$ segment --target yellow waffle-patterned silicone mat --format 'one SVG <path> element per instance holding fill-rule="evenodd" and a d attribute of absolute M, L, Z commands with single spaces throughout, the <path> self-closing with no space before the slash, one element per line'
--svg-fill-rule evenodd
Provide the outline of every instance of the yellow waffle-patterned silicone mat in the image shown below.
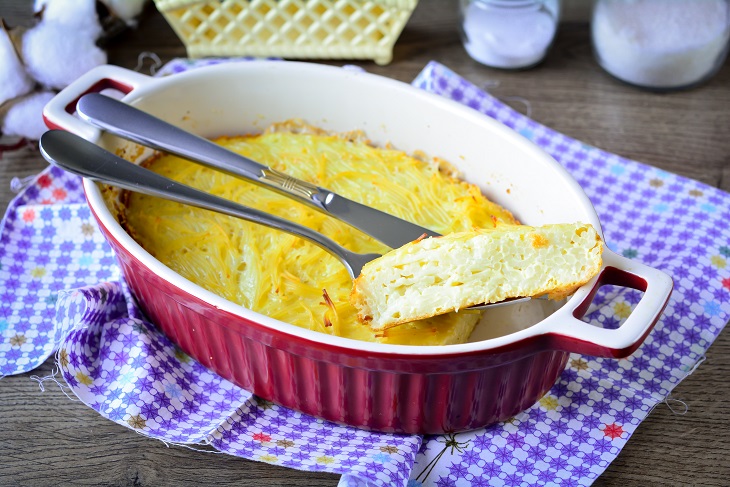
<path fill-rule="evenodd" d="M 210 56 L 240 56 L 324 59 L 371 59 L 380 64 L 388 64 L 392 59 L 392 49 L 419 0 L 212 0 L 207 1 L 185 0 L 154 0 L 156 6 L 186 46 L 188 57 L 195 58 Z"/>

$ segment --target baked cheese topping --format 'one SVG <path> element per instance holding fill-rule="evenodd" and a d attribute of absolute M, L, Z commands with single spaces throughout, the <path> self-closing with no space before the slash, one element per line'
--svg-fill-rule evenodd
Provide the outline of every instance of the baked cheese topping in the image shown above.
<path fill-rule="evenodd" d="M 124 225 L 133 237 L 161 262 L 191 281 L 231 301 L 276 319 L 319 332 L 362 340 L 419 345 L 459 343 L 467 339 L 479 317 L 476 313 L 453 313 L 401 325 L 386 331 L 376 332 L 357 321 L 357 312 L 348 299 L 352 286 L 352 280 L 340 261 L 315 245 L 289 234 L 231 217 L 136 193 L 129 193 L 125 202 Z M 283 130 L 271 130 L 261 135 L 219 138 L 217 143 L 272 168 L 331 190 L 353 200 L 379 209 L 443 234 L 516 222 L 509 212 L 487 200 L 477 188 L 445 173 L 443 164 L 412 157 L 399 150 L 372 147 L 358 133 L 344 137 L 327 135 L 315 130 L 293 133 L 285 125 Z M 346 224 L 275 192 L 170 155 L 160 155 L 143 163 L 151 170 L 202 190 L 293 221 L 316 230 L 356 253 L 386 253 L 389 248 Z"/>

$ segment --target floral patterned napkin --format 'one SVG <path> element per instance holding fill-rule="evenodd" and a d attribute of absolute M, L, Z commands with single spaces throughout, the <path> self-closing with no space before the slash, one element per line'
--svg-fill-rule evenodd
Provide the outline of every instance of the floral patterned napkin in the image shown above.
<path fill-rule="evenodd" d="M 730 231 L 724 223 L 730 219 L 730 195 L 703 184 L 610 154 L 563 136 L 523 116 L 439 64 L 430 63 L 414 82 L 415 86 L 457 100 L 509 126 L 542 147 L 566 167 L 586 190 L 601 218 L 609 248 L 667 272 L 674 277 L 675 290 L 665 314 L 639 350 L 627 360 L 611 360 L 575 355 L 551 391 L 531 408 L 504 423 L 468 433 L 429 437 L 371 433 L 329 423 L 265 402 L 208 371 L 184 354 L 141 315 L 120 276 L 116 262 L 85 205 L 78 178 L 52 168 L 43 172 L 10 204 L 0 229 L 0 376 L 29 372 L 55 352 L 59 369 L 71 391 L 102 416 L 146 435 L 172 443 L 209 445 L 221 452 L 303 470 L 321 470 L 343 474 L 341 486 L 430 485 L 590 485 L 614 459 L 642 419 L 702 360 L 703 354 L 730 318 Z M 603 327 L 618 327 L 641 296 L 637 291 L 602 287 L 587 318 Z M 194 62 L 177 59 L 159 72 L 166 75 L 220 60 Z"/>

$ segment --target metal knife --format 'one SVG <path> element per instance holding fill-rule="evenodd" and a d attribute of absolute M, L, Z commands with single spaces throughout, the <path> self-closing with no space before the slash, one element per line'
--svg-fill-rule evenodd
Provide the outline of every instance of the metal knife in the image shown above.
<path fill-rule="evenodd" d="M 79 99 L 76 109 L 82 119 L 108 132 L 154 149 L 167 152 L 267 187 L 341 220 L 349 224 L 392 248 L 397 248 L 422 236 L 439 236 L 440 234 L 386 213 L 353 201 L 331 191 L 287 175 L 220 146 L 204 138 L 186 131 L 118 100 L 96 93 L 90 93 Z"/>

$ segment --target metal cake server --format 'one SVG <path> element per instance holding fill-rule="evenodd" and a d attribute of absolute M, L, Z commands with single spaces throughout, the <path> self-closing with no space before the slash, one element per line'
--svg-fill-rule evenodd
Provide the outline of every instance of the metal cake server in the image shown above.
<path fill-rule="evenodd" d="M 254 161 L 115 99 L 96 93 L 91 93 L 81 97 L 76 107 L 79 115 L 82 119 L 108 132 L 154 149 L 167 152 L 267 187 L 341 220 L 351 225 L 392 248 L 397 248 L 422 236 L 440 236 L 437 233 L 394 216 L 348 199 L 331 191 L 292 177 Z"/>
<path fill-rule="evenodd" d="M 50 130 L 42 135 L 39 145 L 42 155 L 51 163 L 63 169 L 86 178 L 132 191 L 163 198 L 236 217 L 286 232 L 305 239 L 319 246 L 339 259 L 353 279 L 359 275 L 362 268 L 366 263 L 381 256 L 377 254 L 363 254 L 352 252 L 323 235 L 309 228 L 275 216 L 213 195 L 174 181 L 119 157 L 104 149 L 76 135 L 61 130 Z M 529 300 L 529 297 L 470 307 L 469 309 L 484 309 Z"/>

